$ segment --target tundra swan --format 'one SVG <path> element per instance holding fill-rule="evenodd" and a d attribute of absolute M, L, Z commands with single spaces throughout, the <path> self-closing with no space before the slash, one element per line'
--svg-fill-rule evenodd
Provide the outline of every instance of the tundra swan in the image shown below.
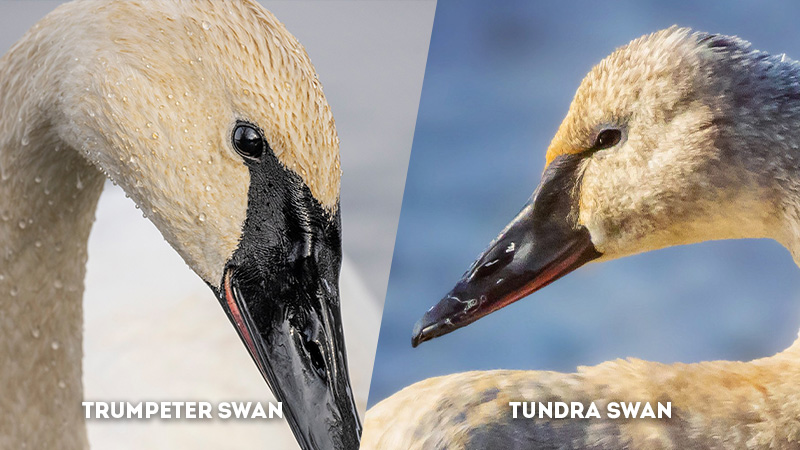
<path fill-rule="evenodd" d="M 612 53 L 587 74 L 546 153 L 547 165 L 532 199 L 475 262 L 451 292 L 425 314 L 415 327 L 411 343 L 415 345 L 458 329 L 541 288 L 587 262 L 608 260 L 664 247 L 715 239 L 772 238 L 784 245 L 800 265 L 800 164 L 796 153 L 800 142 L 800 65 L 782 55 L 774 56 L 751 49 L 747 42 L 734 37 L 701 33 L 673 27 L 638 39 Z M 669 365 L 632 359 L 611 361 L 570 374 L 533 371 L 495 371 L 469 372 L 420 381 L 379 403 L 367 413 L 362 448 L 452 448 L 590 448 L 595 449 L 800 448 L 800 398 L 797 387 L 800 365 L 800 339 L 778 355 L 745 363 L 724 361 Z M 597 402 L 603 411 L 611 401 L 671 402 L 671 419 L 615 420 L 604 415 L 599 419 L 512 419 L 510 401 Z"/>
<path fill-rule="evenodd" d="M 280 401 L 297 440 L 305 448 L 357 448 L 360 429 L 349 382 L 339 308 L 338 278 L 341 258 L 338 139 L 330 110 L 305 50 L 277 19 L 255 2 L 153 2 L 84 0 L 63 5 L 39 21 L 0 61 L 0 226 L 4 244 L 0 275 L 5 300 L 0 328 L 2 343 L 0 446 L 12 448 L 85 448 L 87 443 L 81 403 L 82 297 L 88 235 L 105 176 L 121 186 L 185 261 L 211 287 L 262 374 Z"/>

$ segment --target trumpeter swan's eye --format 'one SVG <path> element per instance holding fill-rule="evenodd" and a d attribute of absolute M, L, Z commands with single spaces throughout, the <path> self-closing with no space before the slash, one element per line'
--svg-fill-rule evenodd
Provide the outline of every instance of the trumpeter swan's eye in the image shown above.
<path fill-rule="evenodd" d="M 262 133 L 258 128 L 250 124 L 239 122 L 234 128 L 232 135 L 232 142 L 235 149 L 241 156 L 251 159 L 258 159 L 262 154 L 264 149 L 267 145 Z"/>
<path fill-rule="evenodd" d="M 598 135 L 592 148 L 593 150 L 597 150 L 606 149 L 614 146 L 618 144 L 622 137 L 622 132 L 618 129 L 606 129 L 601 131 Z"/>

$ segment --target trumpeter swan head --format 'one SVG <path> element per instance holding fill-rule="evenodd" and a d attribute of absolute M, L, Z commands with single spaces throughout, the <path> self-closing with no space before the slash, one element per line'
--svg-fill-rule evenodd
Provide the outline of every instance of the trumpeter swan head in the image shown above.
<path fill-rule="evenodd" d="M 767 237 L 785 240 L 779 225 L 783 207 L 767 172 L 765 148 L 784 146 L 780 133 L 764 133 L 766 129 L 779 131 L 779 127 L 766 123 L 791 114 L 776 98 L 800 93 L 797 87 L 789 93 L 774 81 L 796 70 L 794 62 L 749 49 L 749 43 L 734 37 L 711 35 L 673 27 L 635 40 L 611 54 L 591 70 L 579 87 L 568 112 L 546 152 L 546 166 L 541 183 L 528 204 L 473 265 L 457 286 L 416 324 L 412 343 L 416 345 L 468 324 L 527 295 L 589 261 L 611 259 L 660 248 L 715 239 Z"/>
<path fill-rule="evenodd" d="M 314 69 L 303 47 L 272 14 L 252 2 L 180 4 L 165 3 L 143 7 L 134 2 L 98 3 L 96 9 L 82 8 L 81 13 L 103 14 L 104 24 L 80 30 L 72 39 L 84 49 L 65 72 L 60 84 L 64 104 L 74 105 L 67 110 L 68 121 L 60 133 L 81 144 L 79 149 L 128 193 L 188 263 L 207 282 L 219 286 L 224 264 L 238 247 L 247 211 L 247 192 L 250 181 L 249 158 L 236 149 L 232 138 L 237 125 L 248 125 L 257 131 L 281 165 L 300 177 L 318 203 L 332 216 L 337 210 L 340 180 L 338 141 L 332 115 Z"/>
<path fill-rule="evenodd" d="M 338 278 L 341 261 L 339 144 L 331 111 L 306 51 L 275 17 L 253 1 L 229 2 L 205 1 L 176 2 L 90 1 L 65 4 L 35 26 L 19 45 L 30 45 L 29 58 L 9 62 L 47 67 L 29 81 L 48 88 L 32 95 L 30 102 L 41 121 L 26 124 L 21 140 L 54 141 L 78 151 L 123 188 L 193 270 L 210 285 L 278 399 L 283 401 L 290 424 L 303 448 L 350 448 L 357 445 L 360 427 L 350 388 L 339 308 Z"/>

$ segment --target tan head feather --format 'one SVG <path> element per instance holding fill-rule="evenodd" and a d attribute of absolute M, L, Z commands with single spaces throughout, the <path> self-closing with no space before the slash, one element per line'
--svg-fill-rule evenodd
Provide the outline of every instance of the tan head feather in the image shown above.
<path fill-rule="evenodd" d="M 233 104 L 231 124 L 235 118 L 250 120 L 262 128 L 272 149 L 283 164 L 300 175 L 318 200 L 329 209 L 334 209 L 338 200 L 340 177 L 338 138 L 332 114 L 313 66 L 304 48 L 271 13 L 254 1 L 224 2 L 206 0 L 166 4 L 159 8 L 143 8 L 135 2 L 113 6 L 109 12 L 107 31 L 116 48 L 107 49 L 124 59 L 123 66 L 138 68 L 167 96 L 160 101 L 194 101 L 208 109 L 211 117 L 217 119 L 212 108 L 218 103 Z M 134 16 L 153 25 L 151 29 L 124 26 Z M 177 78 L 195 81 L 191 86 L 177 86 L 172 83 Z M 157 24 L 171 22 L 175 25 L 166 28 Z M 133 52 L 129 50 L 131 46 L 139 47 Z"/>
<path fill-rule="evenodd" d="M 697 67 L 691 60 L 696 58 L 697 47 L 689 29 L 672 27 L 637 39 L 615 51 L 593 67 L 583 80 L 572 102 L 568 113 L 551 142 L 546 154 L 547 165 L 559 155 L 581 153 L 591 148 L 598 133 L 604 127 L 628 121 L 637 110 L 658 115 L 658 119 L 669 113 L 670 109 L 663 109 L 664 105 L 674 104 L 678 98 L 683 97 L 692 86 Z"/>
<path fill-rule="evenodd" d="M 59 138 L 82 153 L 113 180 L 122 186 L 196 272 L 209 282 L 220 282 L 222 267 L 238 245 L 247 208 L 249 171 L 231 144 L 231 133 L 237 121 L 248 121 L 260 128 L 278 160 L 301 177 L 319 203 L 332 214 L 337 209 L 340 185 L 339 143 L 331 111 L 305 49 L 272 14 L 253 1 L 88 1 L 64 4 L 36 25 L 9 55 L 8 65 L 36 66 L 48 69 L 25 83 L 31 92 L 44 92 L 40 107 L 48 109 Z"/>
<path fill-rule="evenodd" d="M 580 86 L 566 116 L 551 143 L 546 156 L 548 164 L 560 155 L 586 153 L 579 169 L 577 223 L 589 229 L 594 246 L 608 259 L 669 246 L 710 240 L 749 237 L 775 237 L 774 218 L 780 208 L 775 188 L 763 174 L 775 170 L 761 166 L 774 152 L 791 154 L 784 124 L 794 123 L 797 112 L 790 100 L 797 64 L 786 58 L 752 50 L 747 42 L 735 37 L 696 33 L 684 28 L 673 27 L 639 38 L 614 52 L 591 70 Z M 618 130 L 622 138 L 612 146 L 595 146 L 599 133 L 606 129 Z"/>

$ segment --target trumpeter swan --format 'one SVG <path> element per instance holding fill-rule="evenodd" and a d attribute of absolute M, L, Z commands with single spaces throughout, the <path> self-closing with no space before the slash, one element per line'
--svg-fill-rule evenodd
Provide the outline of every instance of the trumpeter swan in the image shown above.
<path fill-rule="evenodd" d="M 329 108 L 305 50 L 272 15 L 254 2 L 189 2 L 81 1 L 63 5 L 34 26 L 0 61 L 0 227 L 4 247 L 0 271 L 4 300 L 1 324 L 2 345 L 0 446 L 12 448 L 84 448 L 87 444 L 81 406 L 82 297 L 88 235 L 105 175 L 121 186 L 195 272 L 213 289 L 260 370 L 274 391 L 300 444 L 306 448 L 356 448 L 360 428 L 349 384 L 339 310 L 338 273 L 341 261 L 338 140 Z"/>
<path fill-rule="evenodd" d="M 796 154 L 800 141 L 800 65 L 788 58 L 752 50 L 747 42 L 734 37 L 697 33 L 673 27 L 636 40 L 607 57 L 586 76 L 547 152 L 547 166 L 532 199 L 481 256 L 447 296 L 424 315 L 412 334 L 414 345 L 458 329 L 537 290 L 587 262 L 607 260 L 664 247 L 716 239 L 771 237 L 787 247 L 800 264 L 800 168 Z M 570 374 L 529 371 L 471 372 L 429 379 L 408 387 L 369 410 L 361 448 L 591 448 L 595 449 L 800 448 L 800 397 L 796 387 L 800 369 L 800 339 L 782 353 L 747 363 L 724 361 L 668 365 L 637 360 L 611 361 Z M 671 419 L 614 420 L 607 415 L 590 419 L 512 419 L 511 401 L 597 403 L 602 412 L 613 401 L 671 403 Z"/>

